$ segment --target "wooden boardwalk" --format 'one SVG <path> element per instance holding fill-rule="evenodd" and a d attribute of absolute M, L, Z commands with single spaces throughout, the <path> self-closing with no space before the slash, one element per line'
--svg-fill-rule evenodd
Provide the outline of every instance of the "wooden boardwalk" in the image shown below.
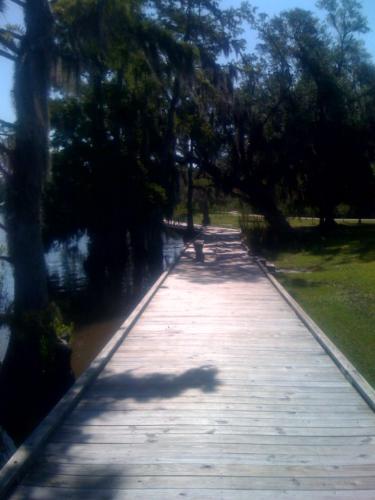
<path fill-rule="evenodd" d="M 278 499 L 375 499 L 375 415 L 256 264 L 252 263 L 241 246 L 238 232 L 229 230 L 208 230 L 205 235 L 206 262 L 195 263 L 192 252 L 188 251 L 161 286 L 144 312 L 97 379 L 85 393 L 79 403 L 49 440 L 38 460 L 11 497 L 15 499 L 142 499 L 165 500 L 182 498 L 193 499 Z"/>

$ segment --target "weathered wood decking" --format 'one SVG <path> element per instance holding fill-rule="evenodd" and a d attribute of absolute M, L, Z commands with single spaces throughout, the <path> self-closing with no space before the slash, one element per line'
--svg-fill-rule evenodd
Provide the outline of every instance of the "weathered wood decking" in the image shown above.
<path fill-rule="evenodd" d="M 206 232 L 206 263 L 196 263 L 191 252 L 187 252 L 165 281 L 104 370 L 47 443 L 39 460 L 13 494 L 12 499 L 142 499 L 164 500 L 181 498 L 204 499 L 375 499 L 375 414 L 350 384 L 292 309 L 242 248 L 237 231 L 211 231 Z"/>

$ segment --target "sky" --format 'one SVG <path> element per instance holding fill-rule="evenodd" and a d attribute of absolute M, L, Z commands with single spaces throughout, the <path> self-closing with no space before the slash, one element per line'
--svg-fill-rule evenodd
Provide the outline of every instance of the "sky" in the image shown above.
<path fill-rule="evenodd" d="M 12 104 L 11 93 L 13 74 L 13 64 L 0 56 L 0 119 L 10 121 L 14 121 L 14 113 Z M 282 11 L 297 7 L 312 11 L 319 15 L 319 11 L 315 6 L 316 0 L 250 0 L 250 4 L 257 7 L 259 12 L 263 12 L 271 16 L 279 13 Z M 368 20 L 370 32 L 363 37 L 367 49 L 375 61 L 375 0 L 362 0 L 363 11 Z M 0 26 L 7 23 L 14 24 L 22 24 L 22 17 L 21 8 L 11 2 L 8 2 L 8 8 L 4 14 L 0 14 Z M 253 32 L 247 30 L 243 35 L 247 42 L 250 50 L 253 49 L 256 43 L 256 39 Z M 237 7 L 241 4 L 241 0 L 221 0 L 220 3 L 223 8 L 231 7 Z"/>

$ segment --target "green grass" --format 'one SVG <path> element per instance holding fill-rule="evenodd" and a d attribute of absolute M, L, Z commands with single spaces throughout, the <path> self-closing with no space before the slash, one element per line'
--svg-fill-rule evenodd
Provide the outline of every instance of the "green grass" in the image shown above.
<path fill-rule="evenodd" d="M 319 224 L 319 219 L 314 217 L 289 217 L 288 220 L 292 227 L 296 228 L 301 227 L 317 227 Z M 341 218 L 336 220 L 338 223 L 348 225 L 358 225 L 358 219 L 349 219 Z M 375 224 L 375 219 L 365 219 L 361 222 L 364 224 Z"/>
<path fill-rule="evenodd" d="M 342 224 L 329 236 L 322 237 L 316 228 L 300 226 L 297 230 L 297 239 L 288 244 L 280 245 L 278 249 L 267 250 L 263 252 L 267 259 L 272 261 L 281 272 L 277 274 L 277 278 L 332 340 L 346 355 L 368 381 L 375 387 L 375 223 L 366 223 L 359 225 L 348 223 Z"/>
<path fill-rule="evenodd" d="M 239 219 L 239 214 L 234 211 L 232 212 L 216 212 L 210 213 L 211 225 L 215 226 L 233 228 L 240 228 Z M 203 216 L 199 211 L 194 214 L 194 224 L 201 224 Z M 177 214 L 176 219 L 181 222 L 186 222 L 186 214 Z"/>
<path fill-rule="evenodd" d="M 236 228 L 238 229 L 240 227 L 239 222 L 239 214 L 235 212 L 218 212 L 216 213 L 211 213 L 210 216 L 211 221 L 211 225 L 216 226 L 223 227 Z"/>

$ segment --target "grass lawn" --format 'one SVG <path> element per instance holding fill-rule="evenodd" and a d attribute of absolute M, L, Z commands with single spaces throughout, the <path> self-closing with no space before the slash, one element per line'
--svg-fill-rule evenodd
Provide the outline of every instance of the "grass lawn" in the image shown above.
<path fill-rule="evenodd" d="M 335 232 L 324 238 L 311 225 L 304 227 L 299 223 L 296 230 L 298 235 L 297 242 L 283 246 L 275 250 L 265 250 L 264 254 L 268 260 L 272 261 L 281 272 L 277 273 L 277 278 L 332 340 L 346 355 L 368 381 L 375 387 L 375 222 L 358 225 L 351 223 L 340 224 Z"/>
<path fill-rule="evenodd" d="M 239 214 L 235 212 L 218 212 L 216 213 L 211 213 L 210 216 L 211 221 L 211 225 L 215 226 L 224 227 L 234 228 L 238 228 L 240 227 L 239 222 Z"/>
<path fill-rule="evenodd" d="M 241 225 L 240 223 L 241 217 L 240 213 L 236 211 L 225 212 L 224 210 L 219 212 L 214 212 L 210 213 L 211 225 L 222 227 L 227 227 L 239 229 Z M 293 228 L 308 228 L 317 227 L 319 223 L 319 218 L 302 218 L 292 217 L 288 219 Z M 350 226 L 357 225 L 357 219 L 340 219 L 340 223 L 344 223 Z M 194 215 L 194 222 L 199 225 L 202 221 L 203 215 L 199 212 Z M 375 224 L 375 219 L 368 219 L 363 221 L 363 224 Z"/>
<path fill-rule="evenodd" d="M 210 213 L 211 225 L 216 226 L 222 227 L 237 228 L 237 230 L 240 226 L 239 221 L 240 217 L 238 213 L 234 211 L 232 212 L 226 212 L 214 212 Z M 200 212 L 194 214 L 194 224 L 201 224 L 203 216 Z M 176 217 L 176 220 L 186 222 L 186 215 Z"/>

